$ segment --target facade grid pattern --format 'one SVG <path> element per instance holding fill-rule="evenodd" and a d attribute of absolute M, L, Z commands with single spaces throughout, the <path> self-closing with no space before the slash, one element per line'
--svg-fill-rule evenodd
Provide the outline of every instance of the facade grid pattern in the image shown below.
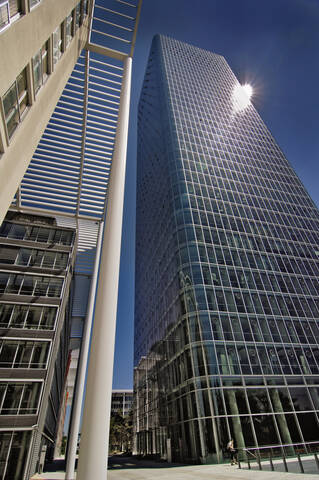
<path fill-rule="evenodd" d="M 30 478 L 30 472 L 35 468 L 30 464 L 37 463 L 41 450 L 53 451 L 53 446 L 58 426 L 58 419 L 64 388 L 64 376 L 69 360 L 70 316 L 67 305 L 75 253 L 75 230 L 63 227 L 58 227 L 55 218 L 16 213 L 10 210 L 0 228 L 0 439 L 0 476 L 1 480 Z"/>
<path fill-rule="evenodd" d="M 238 448 L 313 442 L 318 439 L 319 377 L 318 321 L 319 317 L 319 217 L 317 209 L 252 104 L 238 111 L 233 91 L 239 83 L 223 57 L 162 36 L 153 40 L 139 107 L 135 343 L 135 385 L 136 451 L 140 453 L 158 453 L 167 458 L 197 461 L 221 461 L 228 438 L 233 437 Z"/>

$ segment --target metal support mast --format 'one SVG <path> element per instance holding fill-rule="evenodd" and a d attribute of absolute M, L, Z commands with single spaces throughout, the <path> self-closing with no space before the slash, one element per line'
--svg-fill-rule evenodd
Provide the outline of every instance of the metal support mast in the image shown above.
<path fill-rule="evenodd" d="M 122 224 L 128 130 L 132 59 L 128 56 L 124 59 L 124 64 L 119 113 L 108 193 L 107 212 L 105 224 L 98 286 L 92 340 L 82 427 L 77 480 L 87 480 L 92 477 L 96 480 L 105 480 L 107 476 L 107 463 L 109 436 L 109 422 L 110 416 L 116 322 L 120 257 L 121 247 Z"/>
<path fill-rule="evenodd" d="M 66 471 L 65 480 L 73 480 L 75 477 L 75 467 L 76 453 L 78 442 L 78 437 L 80 429 L 82 402 L 84 392 L 86 372 L 89 352 L 90 341 L 90 337 L 93 321 L 93 316 L 97 284 L 97 280 L 101 253 L 103 226 L 103 222 L 101 222 L 99 226 L 99 231 L 93 275 L 92 275 L 90 291 L 88 302 L 88 308 L 84 328 L 78 367 L 77 374 L 76 385 L 74 395 L 74 399 L 72 407 L 72 415 L 69 434 L 68 437 L 68 445 L 66 465 Z"/>

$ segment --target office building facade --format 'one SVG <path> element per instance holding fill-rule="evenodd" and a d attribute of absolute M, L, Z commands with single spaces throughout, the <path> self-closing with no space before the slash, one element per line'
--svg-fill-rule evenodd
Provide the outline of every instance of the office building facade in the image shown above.
<path fill-rule="evenodd" d="M 271 446 L 287 452 L 318 449 L 319 377 L 319 215 L 316 207 L 252 104 L 242 94 L 238 81 L 223 57 L 163 36 L 156 36 L 152 44 L 139 106 L 137 188 L 135 344 L 135 453 L 157 454 L 164 458 L 193 462 L 221 462 L 225 456 L 228 439 L 233 437 L 238 450 Z"/>
<path fill-rule="evenodd" d="M 25 214 L 9 211 L 0 228 L 0 393 L 0 478 L 14 480 L 29 478 L 36 469 L 40 469 L 48 449 L 52 457 L 59 425 L 65 393 L 66 376 L 70 359 L 69 344 L 71 323 L 70 306 L 70 295 L 73 267 L 75 256 L 75 230 L 58 226 L 55 218 Z"/>
<path fill-rule="evenodd" d="M 111 415 L 115 415 L 118 413 L 123 417 L 127 417 L 130 412 L 132 407 L 133 397 L 133 390 L 129 389 L 122 389 L 114 390 L 113 388 L 112 392 L 111 411 Z"/>
<path fill-rule="evenodd" d="M 70 348 L 74 349 L 71 359 L 61 367 L 58 353 L 57 364 L 61 374 L 71 370 L 71 374 L 66 382 L 68 389 L 59 409 L 54 408 L 54 415 L 60 414 L 59 427 L 45 431 L 51 446 L 53 431 L 57 429 L 56 454 L 63 434 L 63 421 L 72 400 L 79 346 L 84 344 L 82 359 L 84 367 L 77 376 L 78 384 L 68 451 L 67 477 L 73 478 L 75 458 L 88 349 L 97 281 L 97 268 L 100 258 L 108 188 L 113 157 L 116 165 L 124 163 L 126 135 L 123 127 L 127 122 L 131 65 L 142 1 L 94 0 L 70 0 L 66 2 L 51 0 L 0 0 L 0 48 L 3 67 L 0 75 L 0 226 L 9 208 L 16 213 L 23 212 L 36 219 L 42 216 L 56 218 L 58 227 L 77 230 L 76 258 L 72 272 L 74 288 L 70 299 L 72 323 Z M 44 455 L 37 443 L 22 460 L 28 462 L 28 466 L 19 468 L 14 478 L 27 478 L 36 470 L 41 471 Z M 13 471 L 9 465 L 16 453 L 4 442 L 2 452 L 11 452 L 11 457 L 3 453 L 1 478 L 12 478 Z M 103 416 L 105 427 L 103 434 L 106 439 L 111 396 L 111 373 L 109 387 L 109 402 L 105 402 L 105 410 L 99 413 L 98 426 Z M 29 441 L 29 432 L 25 436 L 13 436 L 15 452 Z M 115 187 L 116 193 L 124 191 L 124 167 Z M 121 222 L 117 221 L 111 228 L 111 236 L 120 237 Z M 103 444 L 97 434 L 98 427 L 94 427 L 94 438 L 89 440 L 90 446 Z M 95 308 L 95 326 L 99 317 L 115 319 L 116 311 L 109 316 L 104 310 L 100 316 Z M 88 456 L 83 462 L 92 474 L 99 462 L 94 459 L 92 468 Z M 51 409 L 51 400 L 47 396 L 41 404 L 43 417 L 44 408 Z M 112 249 L 112 261 L 119 264 L 120 246 L 117 253 Z M 118 265 L 112 267 L 113 285 L 117 285 L 116 276 Z M 41 432 L 42 424 L 39 419 L 31 426 Z M 108 195 L 108 218 L 112 208 L 112 195 Z M 63 301 L 68 302 L 69 296 L 65 289 Z M 45 389 L 50 377 L 46 377 L 43 383 Z M 106 303 L 111 306 L 116 294 Z M 123 202 L 117 195 L 117 207 Z M 83 326 L 85 339 L 81 339 Z M 92 389 L 96 399 L 97 389 Z M 97 455 L 103 463 L 103 455 Z M 84 448 L 83 459 L 88 450 Z M 118 218 L 123 218 L 117 209 Z"/>
<path fill-rule="evenodd" d="M 0 226 L 1 260 L 0 264 L 1 286 L 0 314 L 1 330 L 1 394 L 0 433 L 1 440 L 0 469 L 0 479 L 28 479 L 36 470 L 41 471 L 46 454 L 52 458 L 56 436 L 61 436 L 64 412 L 66 376 L 70 362 L 69 340 L 71 325 L 71 315 L 69 291 L 75 254 L 74 246 L 76 225 L 70 228 L 59 225 L 55 217 L 42 215 L 35 211 L 28 216 L 12 211 L 6 215 L 9 206 L 21 208 L 22 192 L 20 183 L 37 145 L 76 62 L 88 39 L 89 9 L 93 7 L 88 0 L 73 0 L 56 4 L 55 0 L 12 0 L 0 2 L 0 46 L 3 68 L 0 74 L 0 177 L 1 191 Z M 29 200 L 33 194 L 39 198 L 33 181 L 42 174 L 42 190 L 48 179 L 41 168 L 29 178 Z M 45 161 L 53 167 L 48 154 Z"/>
<path fill-rule="evenodd" d="M 55 0 L 12 0 L 0 2 L 0 39 L 1 61 L 7 67 L 0 70 L 0 108 L 1 112 L 0 131 L 0 184 L 1 190 L 0 221 L 2 221 L 18 188 L 34 152 L 77 60 L 88 39 L 88 13 L 90 6 L 88 0 L 71 0 L 67 2 L 59 2 L 58 9 Z M 14 165 L 14 175 L 11 173 Z"/>

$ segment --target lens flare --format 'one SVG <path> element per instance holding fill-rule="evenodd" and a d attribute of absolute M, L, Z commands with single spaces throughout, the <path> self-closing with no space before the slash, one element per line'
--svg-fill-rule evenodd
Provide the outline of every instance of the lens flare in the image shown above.
<path fill-rule="evenodd" d="M 249 101 L 251 97 L 253 92 L 252 86 L 249 84 L 244 84 L 243 87 L 242 87 L 249 99 Z"/>
<path fill-rule="evenodd" d="M 243 111 L 250 103 L 251 95 L 252 97 L 253 90 L 250 84 L 247 84 L 243 85 L 237 84 L 234 88 L 232 97 L 233 105 L 233 109 L 235 113 Z"/>

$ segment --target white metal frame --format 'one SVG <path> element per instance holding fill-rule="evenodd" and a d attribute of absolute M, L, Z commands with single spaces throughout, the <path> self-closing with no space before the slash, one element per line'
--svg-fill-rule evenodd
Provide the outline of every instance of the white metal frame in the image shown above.
<path fill-rule="evenodd" d="M 11 207 L 29 213 L 59 214 L 64 216 L 102 221 L 105 213 L 109 176 L 111 169 L 121 92 L 123 71 L 123 63 L 126 57 L 132 57 L 136 38 L 138 20 L 142 2 L 138 0 L 125 1 L 121 0 L 96 0 L 92 7 L 88 40 L 85 50 L 82 52 L 35 152 Z"/>

